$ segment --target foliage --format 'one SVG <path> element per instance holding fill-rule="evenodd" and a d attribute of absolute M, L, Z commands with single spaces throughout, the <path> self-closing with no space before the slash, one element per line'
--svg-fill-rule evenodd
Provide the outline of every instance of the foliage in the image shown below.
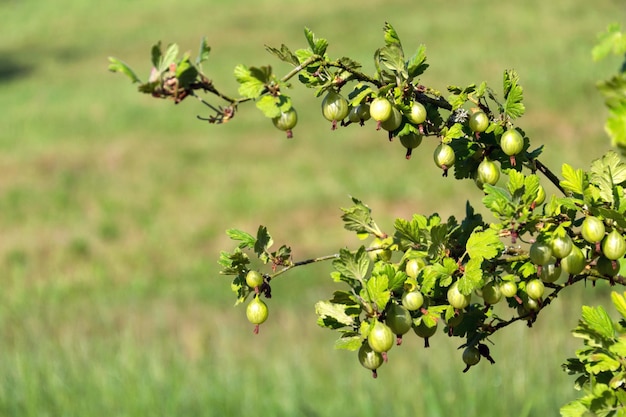
<path fill-rule="evenodd" d="M 482 204 L 495 220 L 489 223 L 467 202 L 465 219 L 417 214 L 410 219 L 396 219 L 392 230 L 381 230 L 367 205 L 353 196 L 351 206 L 343 209 L 344 227 L 369 243 L 318 258 L 294 261 L 288 244 L 274 250 L 274 242 L 266 227 L 260 226 L 255 235 L 233 229 L 226 231 L 237 247 L 220 255 L 222 274 L 234 276 L 231 286 L 238 304 L 252 298 L 248 309 L 262 297 L 270 298 L 274 279 L 298 266 L 332 260 L 331 278 L 342 286 L 328 299 L 315 305 L 319 325 L 339 333 L 334 347 L 358 352 L 360 363 L 374 374 L 387 360 L 389 326 L 405 331 L 397 317 L 408 317 L 415 334 L 425 339 L 426 348 L 438 330 L 460 339 L 466 371 L 484 358 L 495 364 L 489 352 L 490 335 L 520 320 L 531 326 L 563 289 L 581 282 L 602 280 L 622 285 L 626 282 L 625 199 L 626 167 L 617 152 L 609 151 L 583 171 L 563 163 L 559 177 L 539 160 L 543 148 L 532 148 L 530 139 L 517 123 L 525 112 L 524 97 L 519 75 L 513 70 L 504 70 L 501 94 L 485 83 L 448 87 L 448 96 L 420 83 L 420 76 L 428 69 L 425 46 L 421 45 L 408 57 L 399 36 L 390 24 L 384 24 L 384 45 L 374 52 L 375 75 L 362 73 L 362 65 L 349 57 L 330 58 L 328 41 L 305 29 L 306 47 L 292 51 L 288 46 L 266 47 L 269 53 L 294 67 L 284 77 L 275 76 L 271 66 L 237 66 L 233 72 L 239 85 L 238 98 L 225 94 L 215 87 L 202 68 L 211 50 L 203 39 L 196 59 L 192 62 L 189 52 L 180 57 L 177 45 L 169 45 L 164 53 L 159 43 L 152 48 L 152 69 L 148 81 L 143 83 L 126 63 L 110 57 L 110 70 L 126 74 L 142 93 L 179 102 L 194 96 L 212 110 L 211 116 L 198 118 L 213 123 L 227 123 L 236 116 L 239 106 L 250 101 L 290 139 L 297 120 L 292 118 L 287 128 L 276 123 L 296 107 L 287 93 L 293 78 L 322 97 L 322 113 L 333 129 L 369 122 L 392 142 L 396 138 L 406 148 L 405 159 L 429 137 L 435 145 L 433 160 L 445 177 L 453 169 L 455 179 L 473 182 L 484 195 Z M 583 318 L 574 335 L 584 338 L 587 347 L 565 366 L 569 372 L 582 374 L 576 384 L 590 389 L 589 395 L 562 408 L 564 415 L 583 415 L 585 411 L 610 413 L 623 401 L 620 339 L 613 336 L 622 329 L 613 326 L 602 308 L 583 307 Z M 599 85 L 610 113 L 606 131 L 623 154 L 626 147 L 626 60 L 617 76 Z M 626 54 L 626 39 L 617 26 L 610 26 L 592 53 L 597 60 L 610 53 Z M 591 232 L 589 218 L 598 219 L 603 229 L 598 239 L 590 239 Z M 547 196 L 539 174 L 556 186 L 562 195 Z M 423 299 L 420 306 L 408 306 L 405 295 L 419 292 Z M 250 320 L 257 327 L 267 318 L 267 308 Z M 245 281 L 263 263 L 262 279 Z M 503 315 L 492 308 L 503 299 L 508 306 Z M 541 261 L 527 247 L 542 244 Z M 199 94 L 207 93 L 222 103 L 216 106 Z M 612 297 L 622 315 L 623 297 Z M 470 122 L 479 112 L 485 123 Z"/>

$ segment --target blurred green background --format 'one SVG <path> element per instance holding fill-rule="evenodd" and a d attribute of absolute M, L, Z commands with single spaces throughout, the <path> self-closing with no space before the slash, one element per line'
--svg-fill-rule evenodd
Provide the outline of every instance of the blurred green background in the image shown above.
<path fill-rule="evenodd" d="M 373 72 L 372 54 L 382 43 L 382 24 L 388 20 L 398 31 L 409 54 L 421 43 L 427 44 L 430 67 L 421 82 L 443 91 L 447 85 L 486 81 L 500 92 L 503 69 L 516 68 L 525 89 L 527 115 L 518 123 L 537 144 L 546 144 L 543 160 L 558 172 L 563 161 L 582 168 L 609 148 L 603 129 L 605 113 L 594 83 L 613 74 L 618 62 L 593 63 L 589 54 L 597 35 L 611 22 L 625 22 L 624 1 L 482 1 L 415 2 L 406 0 L 318 1 L 154 1 L 0 0 L 0 333 L 0 416 L 223 416 L 227 415 L 322 416 L 426 415 L 431 416 L 502 416 L 556 415 L 559 407 L 576 396 L 571 379 L 558 367 L 579 345 L 568 333 L 576 323 L 581 303 L 604 302 L 609 290 L 604 287 L 589 291 L 567 290 L 531 330 L 519 323 L 493 337 L 497 367 L 483 362 L 464 375 L 457 341 L 438 334 L 427 351 L 416 337 L 392 351 L 377 380 L 359 366 L 355 354 L 331 349 L 335 335 L 316 326 L 313 304 L 332 292 L 328 264 L 301 269 L 274 282 L 269 320 L 254 337 L 243 308 L 235 308 L 228 278 L 217 275 L 218 250 L 232 248 L 223 231 L 232 226 L 254 232 L 259 224 L 267 225 L 277 244 L 292 244 L 296 259 L 335 252 L 338 247 L 358 245 L 353 235 L 341 229 L 340 212 L 352 194 L 368 203 L 381 227 L 390 232 L 395 217 L 410 218 L 414 212 L 462 215 L 465 199 L 478 205 L 481 195 L 472 183 L 442 178 L 432 162 L 433 141 L 423 143 L 409 162 L 397 141 L 391 144 L 370 125 L 331 131 L 319 113 L 319 101 L 301 87 L 292 91 L 301 117 L 293 140 L 288 140 L 251 106 L 243 108 L 232 123 L 215 127 L 195 119 L 196 114 L 208 115 L 200 103 L 188 99 L 178 106 L 138 94 L 127 78 L 107 72 L 107 57 L 113 55 L 130 63 L 144 80 L 149 75 L 149 48 L 159 40 L 195 52 L 203 35 L 213 48 L 205 70 L 224 91 L 237 91 L 231 71 L 236 64 L 274 65 L 279 74 L 290 69 L 264 52 L 264 45 L 304 47 L 304 26 L 330 41 L 330 56 L 348 55 L 362 62 L 367 72 Z"/>

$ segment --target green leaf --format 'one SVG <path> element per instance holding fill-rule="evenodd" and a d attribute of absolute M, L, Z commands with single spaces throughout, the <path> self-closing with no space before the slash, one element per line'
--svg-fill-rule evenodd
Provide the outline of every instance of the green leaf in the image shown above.
<path fill-rule="evenodd" d="M 607 119 L 605 126 L 605 130 L 610 138 L 614 147 L 617 147 L 621 150 L 622 154 L 626 154 L 626 102 L 617 107 L 609 109 L 609 116 Z"/>
<path fill-rule="evenodd" d="M 157 67 L 158 71 L 162 73 L 170 68 L 168 67 L 175 62 L 179 52 L 179 46 L 174 43 L 169 45 L 164 55 L 160 57 L 159 64 Z"/>
<path fill-rule="evenodd" d="M 379 234 L 380 232 L 376 224 L 371 217 L 371 209 L 359 200 L 353 197 L 352 198 L 354 205 L 349 208 L 344 208 L 340 209 L 345 213 L 341 217 L 344 222 L 344 227 L 348 230 L 358 233 Z"/>
<path fill-rule="evenodd" d="M 401 44 L 400 39 L 396 31 L 395 30 L 392 26 L 392 25 L 387 22 L 386 21 L 383 29 L 384 33 L 384 39 L 386 44 L 389 45 L 394 45 L 401 48 Z"/>
<path fill-rule="evenodd" d="M 486 194 L 482 200 L 484 205 L 499 218 L 509 218 L 514 214 L 515 210 L 512 204 L 510 196 L 505 189 L 498 187 L 492 186 L 489 184 L 485 184 L 482 189 Z"/>
<path fill-rule="evenodd" d="M 382 312 L 387 304 L 391 296 L 391 294 L 388 288 L 389 284 L 388 277 L 385 275 L 379 275 L 373 276 L 367 281 L 366 287 L 368 294 L 370 300 L 376 304 L 378 311 Z"/>
<path fill-rule="evenodd" d="M 324 55 L 326 51 L 328 43 L 325 39 L 320 38 L 320 39 L 316 38 L 313 32 L 309 29 L 305 27 L 305 36 L 310 47 L 312 52 L 317 55 Z"/>
<path fill-rule="evenodd" d="M 225 232 L 229 238 L 236 241 L 240 241 L 239 247 L 243 249 L 244 248 L 253 248 L 256 242 L 256 240 L 253 236 L 246 232 L 236 229 L 229 229 Z"/>
<path fill-rule="evenodd" d="M 386 262 L 376 262 L 372 271 L 372 276 L 381 275 L 385 275 L 388 279 L 388 289 L 393 291 L 394 290 L 399 290 L 403 288 L 405 282 L 408 277 L 404 272 L 399 270 L 392 265 Z"/>
<path fill-rule="evenodd" d="M 355 351 L 359 349 L 363 343 L 363 339 L 359 333 L 349 333 L 344 335 L 340 338 L 336 340 L 334 345 L 335 349 L 340 349 L 344 350 Z"/>
<path fill-rule="evenodd" d="M 265 47 L 267 51 L 271 53 L 283 61 L 291 64 L 295 66 L 299 65 L 300 62 L 297 56 L 293 53 L 291 51 L 286 45 L 282 44 L 281 45 L 280 49 L 274 48 L 266 45 Z"/>
<path fill-rule="evenodd" d="M 469 295 L 475 290 L 482 287 L 484 283 L 483 279 L 482 264 L 482 258 L 473 258 L 468 261 L 464 266 L 464 274 L 458 281 L 458 288 L 461 293 L 465 295 Z"/>
<path fill-rule="evenodd" d="M 254 246 L 254 250 L 261 260 L 266 263 L 270 260 L 267 254 L 268 250 L 273 244 L 273 240 L 270 235 L 265 226 L 259 226 L 256 239 Z"/>
<path fill-rule="evenodd" d="M 609 355 L 605 353 L 596 353 L 590 357 L 590 362 L 593 362 L 587 366 L 591 373 L 596 374 L 603 372 L 614 372 L 621 367 L 620 362 Z"/>
<path fill-rule="evenodd" d="M 367 274 L 369 266 L 370 260 L 363 245 L 354 254 L 347 249 L 341 249 L 339 253 L 339 258 L 334 260 L 332 264 L 335 270 L 345 277 L 363 282 Z"/>
<path fill-rule="evenodd" d="M 576 400 L 567 404 L 560 408 L 560 415 L 563 417 L 583 417 L 588 416 L 588 408 L 584 405 L 582 401 Z"/>
<path fill-rule="evenodd" d="M 159 41 L 158 43 L 152 46 L 151 51 L 151 61 L 154 68 L 158 68 L 160 64 L 161 60 L 162 54 L 161 42 Z"/>
<path fill-rule="evenodd" d="M 110 63 L 108 69 L 109 71 L 122 73 L 129 77 L 133 83 L 140 83 L 141 81 L 131 68 L 124 62 L 113 57 L 109 57 L 108 59 Z"/>
<path fill-rule="evenodd" d="M 463 131 L 463 125 L 459 123 L 455 123 L 449 128 L 445 132 L 444 136 L 442 140 L 443 142 L 448 143 L 455 139 L 465 137 L 465 133 Z"/>
<path fill-rule="evenodd" d="M 518 85 L 519 77 L 517 73 L 513 70 L 506 70 L 504 73 L 504 96 L 505 98 L 504 111 L 508 117 L 513 119 L 522 116 L 525 111 L 525 107 L 523 103 L 523 91 L 522 87 Z"/>
<path fill-rule="evenodd" d="M 407 71 L 410 79 L 418 76 L 425 72 L 429 65 L 426 62 L 426 46 L 421 44 L 413 56 L 408 60 L 407 65 Z"/>
<path fill-rule="evenodd" d="M 235 78 L 240 85 L 238 90 L 239 94 L 247 98 L 251 98 L 255 99 L 261 96 L 261 94 L 266 90 L 266 84 L 269 80 L 271 75 L 271 66 L 258 68 L 254 67 L 249 68 L 243 65 L 236 65 L 234 72 Z"/>
<path fill-rule="evenodd" d="M 562 175 L 564 179 L 560 183 L 561 187 L 572 192 L 572 193 L 583 196 L 586 186 L 584 170 L 580 169 L 576 170 L 572 167 L 565 163 L 562 167 Z"/>
<path fill-rule="evenodd" d="M 626 36 L 622 33 L 619 24 L 613 23 L 608 26 L 607 30 L 599 35 L 597 45 L 593 48 L 592 53 L 593 60 L 596 61 L 601 60 L 611 53 L 618 55 L 622 55 L 626 53 Z"/>
<path fill-rule="evenodd" d="M 256 107 L 261 110 L 265 117 L 272 118 L 272 119 L 280 116 L 282 112 L 287 112 L 292 106 L 290 97 L 283 95 L 275 96 L 269 95 L 263 95 L 256 103 Z"/>
<path fill-rule="evenodd" d="M 405 240 L 413 244 L 419 244 L 421 241 L 419 222 L 414 217 L 412 221 L 405 220 L 400 218 L 396 219 L 394 223 L 394 227 L 396 231 L 395 235 L 398 240 Z"/>
<path fill-rule="evenodd" d="M 615 343 L 609 346 L 609 351 L 612 353 L 621 357 L 626 357 L 626 338 L 625 336 L 621 336 Z"/>
<path fill-rule="evenodd" d="M 401 47 L 392 44 L 386 46 L 379 49 L 377 55 L 377 60 L 379 64 L 394 72 L 402 75 L 405 79 L 408 78 L 408 74 L 405 68 L 404 56 Z"/>
<path fill-rule="evenodd" d="M 337 304 L 325 301 L 318 301 L 315 305 L 315 311 L 318 318 L 318 324 L 323 327 L 329 327 L 328 324 L 331 323 L 334 325 L 352 326 L 354 323 L 354 318 L 345 312 L 347 306 L 341 304 Z"/>
<path fill-rule="evenodd" d="M 626 164 L 623 163 L 617 153 L 613 151 L 610 151 L 601 158 L 593 161 L 590 170 L 590 183 L 596 186 L 599 191 L 600 198 L 616 207 L 620 207 L 620 199 L 623 197 L 617 191 L 615 186 L 626 182 Z"/>
<path fill-rule="evenodd" d="M 625 320 L 626 318 L 626 299 L 624 295 L 626 295 L 626 293 L 622 295 L 612 290 L 611 295 L 612 303 L 616 309 Z"/>
<path fill-rule="evenodd" d="M 620 112 L 621 108 L 624 104 L 626 100 L 626 71 L 615 75 L 607 80 L 597 83 L 596 87 L 603 95 L 606 105 L 610 110 Z"/>
<path fill-rule="evenodd" d="M 608 340 L 613 338 L 615 333 L 613 324 L 605 309 L 601 306 L 594 307 L 584 306 L 582 308 L 582 319 L 589 329 L 595 332 L 603 338 Z"/>
<path fill-rule="evenodd" d="M 190 56 L 186 54 L 177 66 L 175 75 L 177 78 L 181 87 L 184 89 L 188 89 L 191 84 L 195 81 L 198 75 L 197 69 L 193 66 L 189 60 Z"/>
<path fill-rule="evenodd" d="M 489 229 L 481 232 L 480 228 L 475 228 L 469 238 L 466 245 L 466 250 L 471 258 L 480 260 L 485 259 L 492 259 L 497 257 L 504 249 L 504 244 L 500 241 L 497 230 Z"/>
<path fill-rule="evenodd" d="M 203 37 L 201 41 L 197 57 L 196 56 L 195 64 L 199 66 L 208 59 L 211 49 L 211 48 L 207 43 L 206 37 Z"/>

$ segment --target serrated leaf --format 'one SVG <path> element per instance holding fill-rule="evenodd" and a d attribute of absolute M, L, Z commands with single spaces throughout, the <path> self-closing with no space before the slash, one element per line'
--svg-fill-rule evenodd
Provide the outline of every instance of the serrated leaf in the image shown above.
<path fill-rule="evenodd" d="M 514 70 L 506 70 L 504 73 L 504 94 L 505 100 L 504 107 L 504 111 L 509 118 L 516 118 L 522 116 L 525 111 L 525 107 L 523 103 L 523 91 L 522 87 L 518 85 L 519 77 Z"/>
<path fill-rule="evenodd" d="M 292 107 L 291 100 L 289 97 L 282 95 L 276 96 L 268 95 L 264 95 L 256 101 L 256 107 L 263 113 L 265 117 L 272 118 L 272 119 L 280 116 L 282 112 L 286 112 Z"/>
<path fill-rule="evenodd" d="M 426 62 L 426 46 L 422 44 L 418 48 L 414 55 L 408 60 L 407 65 L 407 70 L 408 74 L 411 79 L 420 75 L 425 72 L 429 65 Z"/>
<path fill-rule="evenodd" d="M 197 57 L 196 58 L 195 63 L 199 66 L 208 59 L 210 54 L 211 48 L 207 43 L 207 41 L 206 37 L 203 37 L 201 41 Z"/>
<path fill-rule="evenodd" d="M 408 74 L 405 68 L 404 56 L 402 50 L 399 46 L 391 44 L 393 45 L 388 45 L 379 49 L 377 55 L 379 64 L 384 66 L 388 69 L 398 74 L 402 74 L 404 78 L 408 78 Z"/>
<path fill-rule="evenodd" d="M 506 185 L 507 190 L 509 191 L 510 195 L 514 196 L 519 193 L 524 189 L 525 185 L 525 176 L 520 172 L 513 170 L 508 170 L 510 171 L 506 174 L 510 177 Z"/>
<path fill-rule="evenodd" d="M 285 44 L 281 44 L 280 49 L 274 48 L 266 45 L 265 47 L 267 51 L 271 53 L 283 61 L 291 64 L 295 66 L 299 65 L 299 60 L 297 56 L 293 53 L 291 51 Z"/>
<path fill-rule="evenodd" d="M 590 357 L 590 363 L 587 367 L 591 373 L 596 374 L 608 371 L 613 372 L 620 368 L 620 362 L 606 353 L 596 353 Z"/>
<path fill-rule="evenodd" d="M 320 319 L 331 318 L 335 321 L 342 324 L 346 326 L 352 326 L 354 323 L 354 318 L 349 315 L 345 313 L 347 306 L 341 304 L 337 304 L 325 301 L 318 301 L 315 305 L 315 310 L 316 314 Z"/>
<path fill-rule="evenodd" d="M 610 151 L 601 158 L 593 161 L 590 170 L 590 183 L 596 186 L 598 190 L 600 198 L 605 201 L 611 203 L 613 208 L 620 207 L 622 197 L 615 186 L 626 181 L 626 164 L 622 163 L 617 153 L 613 151 Z"/>
<path fill-rule="evenodd" d="M 387 22 L 386 21 L 383 29 L 384 33 L 384 39 L 386 44 L 389 45 L 395 45 L 401 48 L 401 44 L 400 39 L 397 33 L 393 27 L 392 26 L 392 25 Z"/>
<path fill-rule="evenodd" d="M 341 249 L 339 253 L 339 258 L 333 261 L 333 267 L 342 275 L 348 278 L 357 280 L 362 282 L 367 275 L 367 273 L 369 266 L 370 260 L 363 245 L 354 254 L 347 249 Z"/>
<path fill-rule="evenodd" d="M 483 279 L 482 264 L 482 258 L 473 258 L 468 261 L 464 266 L 464 273 L 462 277 L 458 280 L 458 288 L 460 292 L 464 295 L 469 295 L 475 290 L 482 287 L 484 283 Z"/>
<path fill-rule="evenodd" d="M 310 47 L 313 53 L 317 55 L 323 55 L 325 54 L 328 43 L 325 39 L 318 39 L 310 29 L 305 28 L 305 36 Z"/>
<path fill-rule="evenodd" d="M 475 258 L 480 260 L 485 259 L 492 259 L 498 256 L 504 249 L 504 244 L 500 241 L 497 230 L 489 229 L 482 231 L 477 228 L 473 231 L 468 240 L 466 246 L 466 250 L 472 260 Z"/>
<path fill-rule="evenodd" d="M 372 271 L 372 276 L 381 275 L 385 275 L 388 279 L 388 289 L 392 291 L 395 290 L 399 290 L 403 288 L 405 282 L 408 277 L 403 271 L 398 270 L 392 265 L 388 263 L 384 262 L 376 262 Z"/>
<path fill-rule="evenodd" d="M 583 195 L 586 187 L 585 184 L 585 178 L 584 171 L 581 169 L 576 170 L 568 164 L 564 163 L 562 167 L 562 175 L 564 179 L 560 183 L 561 187 L 574 193 L 574 194 Z"/>
<path fill-rule="evenodd" d="M 465 136 L 465 134 L 463 131 L 463 125 L 459 123 L 454 123 L 451 127 L 447 129 L 442 140 L 443 142 L 448 143 L 455 139 L 461 138 Z"/>
<path fill-rule="evenodd" d="M 414 244 L 419 244 L 421 240 L 420 232 L 420 228 L 418 223 L 415 219 L 411 221 L 399 218 L 394 221 L 394 227 L 396 231 L 396 237 L 399 239 L 403 239 L 408 241 Z"/>
<path fill-rule="evenodd" d="M 615 333 L 612 322 L 605 309 L 601 306 L 594 307 L 584 306 L 582 308 L 582 321 L 590 330 L 595 332 L 603 338 L 608 340 L 613 338 Z"/>
<path fill-rule="evenodd" d="M 341 217 L 344 222 L 344 226 L 347 230 L 359 233 L 377 233 L 378 229 L 371 216 L 371 209 L 359 200 L 353 197 L 352 198 L 354 205 L 349 208 L 344 208 L 340 209 L 345 213 Z"/>
<path fill-rule="evenodd" d="M 256 240 L 253 236 L 246 232 L 236 229 L 228 229 L 226 232 L 227 235 L 231 240 L 240 241 L 239 247 L 242 248 L 248 247 L 249 248 L 253 248 L 256 242 Z"/>
<path fill-rule="evenodd" d="M 249 68 L 243 65 L 236 65 L 234 72 L 235 78 L 240 85 L 238 91 L 243 97 L 257 99 L 265 91 L 268 75 L 266 71 L 269 68 L 271 74 L 271 67 L 256 68 Z"/>
<path fill-rule="evenodd" d="M 141 81 L 132 69 L 124 62 L 113 57 L 109 57 L 108 59 L 110 63 L 108 69 L 109 71 L 114 72 L 118 72 L 124 74 L 130 78 L 133 83 L 140 83 Z"/>
<path fill-rule="evenodd" d="M 452 282 L 452 274 L 457 271 L 458 267 L 457 263 L 452 258 L 446 257 L 439 263 L 435 263 L 431 265 L 427 265 L 424 269 L 424 282 L 422 282 L 422 289 L 424 289 L 427 279 L 433 281 L 432 285 L 437 284 L 442 287 L 448 287 Z"/>
<path fill-rule="evenodd" d="M 254 250 L 256 254 L 260 257 L 263 262 L 267 262 L 269 258 L 267 257 L 267 253 L 269 249 L 273 244 L 273 240 L 270 235 L 265 226 L 259 226 L 257 233 L 256 240 L 254 246 Z"/>
<path fill-rule="evenodd" d="M 335 341 L 334 346 L 335 349 L 354 351 L 358 350 L 361 346 L 363 342 L 361 335 L 357 333 L 350 333 L 349 335 L 345 335 Z"/>
<path fill-rule="evenodd" d="M 367 281 L 366 288 L 369 296 L 369 300 L 375 303 L 379 311 L 383 311 L 389 300 L 391 296 L 391 294 L 388 288 L 389 282 L 387 275 L 376 275 L 378 276 L 373 276 Z"/>
<path fill-rule="evenodd" d="M 483 190 L 486 194 L 482 200 L 484 205 L 497 216 L 500 218 L 508 218 L 512 216 L 515 211 L 511 201 L 511 197 L 504 188 L 492 186 L 489 184 L 484 184 Z"/>

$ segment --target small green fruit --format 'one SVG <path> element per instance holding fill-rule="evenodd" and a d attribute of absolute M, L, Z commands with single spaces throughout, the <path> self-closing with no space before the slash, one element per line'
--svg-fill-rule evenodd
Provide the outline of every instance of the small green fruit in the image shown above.
<path fill-rule="evenodd" d="M 484 132 L 488 128 L 489 124 L 489 119 L 485 112 L 481 111 L 477 111 L 470 116 L 469 121 L 469 126 L 472 131 L 479 133 Z"/>
<path fill-rule="evenodd" d="M 247 273 L 246 278 L 246 282 L 249 287 L 254 288 L 258 287 L 262 285 L 264 281 L 263 277 L 259 272 L 254 270 L 251 270 Z"/>
<path fill-rule="evenodd" d="M 614 228 L 605 238 L 602 243 L 602 251 L 605 257 L 611 260 L 616 260 L 622 258 L 626 253 L 626 242 L 621 234 Z"/>
<path fill-rule="evenodd" d="M 267 320 L 268 316 L 268 308 L 266 304 L 257 295 L 248 305 L 246 309 L 247 320 L 248 319 L 250 323 L 257 325 L 261 324 Z"/>
<path fill-rule="evenodd" d="M 376 319 L 375 323 L 368 336 L 368 342 L 371 348 L 376 352 L 386 352 L 391 349 L 395 340 L 395 336 L 393 332 L 390 327 Z"/>

